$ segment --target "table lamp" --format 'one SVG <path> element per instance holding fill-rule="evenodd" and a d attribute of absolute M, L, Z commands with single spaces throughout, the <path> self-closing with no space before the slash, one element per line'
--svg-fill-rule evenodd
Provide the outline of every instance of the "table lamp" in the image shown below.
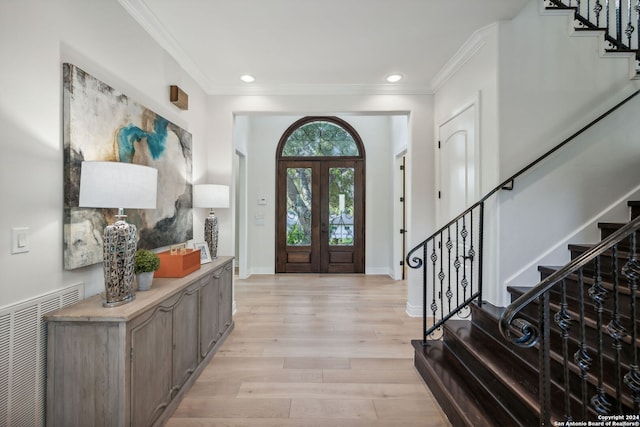
<path fill-rule="evenodd" d="M 208 245 L 212 259 L 217 259 L 218 235 L 218 221 L 213 208 L 229 208 L 229 187 L 225 185 L 205 184 L 194 185 L 193 193 L 194 199 L 194 207 L 201 208 L 210 208 L 209 216 L 205 219 L 204 232 L 205 240 Z"/>
<path fill-rule="evenodd" d="M 137 248 L 137 230 L 135 225 L 127 223 L 125 219 L 124 208 L 155 209 L 157 192 L 157 169 L 145 166 L 120 162 L 83 161 L 81 168 L 79 207 L 106 208 L 118 208 L 117 220 L 114 224 L 106 226 L 103 233 L 103 247 L 105 291 L 104 307 L 112 307 L 124 304 L 136 298 L 133 289 L 134 267 L 134 259 Z"/>

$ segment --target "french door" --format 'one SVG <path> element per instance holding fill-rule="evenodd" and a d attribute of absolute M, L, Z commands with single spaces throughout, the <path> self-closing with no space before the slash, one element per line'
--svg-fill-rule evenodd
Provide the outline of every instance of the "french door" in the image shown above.
<path fill-rule="evenodd" d="M 360 159 L 325 158 L 282 160 L 278 161 L 277 182 L 276 273 L 364 273 L 364 161 Z"/>

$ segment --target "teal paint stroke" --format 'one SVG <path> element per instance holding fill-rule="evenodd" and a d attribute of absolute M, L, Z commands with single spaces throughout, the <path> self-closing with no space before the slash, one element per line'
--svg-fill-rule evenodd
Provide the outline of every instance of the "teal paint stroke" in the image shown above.
<path fill-rule="evenodd" d="M 145 138 L 151 155 L 154 160 L 157 160 L 165 151 L 167 141 L 168 129 L 168 121 L 160 116 L 156 115 L 153 125 L 153 132 L 148 132 L 143 130 L 139 127 L 132 124 L 126 126 L 119 129 L 117 134 L 117 138 L 119 154 L 119 158 L 121 162 L 131 163 L 133 159 L 136 150 L 135 143 L 140 142 Z"/>

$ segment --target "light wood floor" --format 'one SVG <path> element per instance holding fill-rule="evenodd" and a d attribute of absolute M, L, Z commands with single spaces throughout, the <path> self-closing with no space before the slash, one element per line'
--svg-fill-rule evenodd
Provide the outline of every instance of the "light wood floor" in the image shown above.
<path fill-rule="evenodd" d="M 409 340 L 420 337 L 421 320 L 405 315 L 406 284 L 381 276 L 277 275 L 273 276 L 252 276 L 249 280 L 235 280 L 235 296 L 237 307 L 234 330 L 181 403 L 166 426 L 239 426 L 300 427 L 341 426 L 376 427 L 451 426 L 413 366 L 413 350 Z"/>

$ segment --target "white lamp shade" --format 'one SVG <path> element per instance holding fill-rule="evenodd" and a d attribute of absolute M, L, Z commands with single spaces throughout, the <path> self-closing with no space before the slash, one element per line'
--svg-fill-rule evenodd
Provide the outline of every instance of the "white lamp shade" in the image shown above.
<path fill-rule="evenodd" d="M 205 208 L 229 208 L 229 186 L 225 185 L 205 184 L 194 185 L 193 189 L 194 207 Z"/>
<path fill-rule="evenodd" d="M 157 187 L 157 169 L 141 165 L 119 162 L 110 162 L 82 161 L 79 198 L 79 207 L 152 209 L 156 209 Z"/>

